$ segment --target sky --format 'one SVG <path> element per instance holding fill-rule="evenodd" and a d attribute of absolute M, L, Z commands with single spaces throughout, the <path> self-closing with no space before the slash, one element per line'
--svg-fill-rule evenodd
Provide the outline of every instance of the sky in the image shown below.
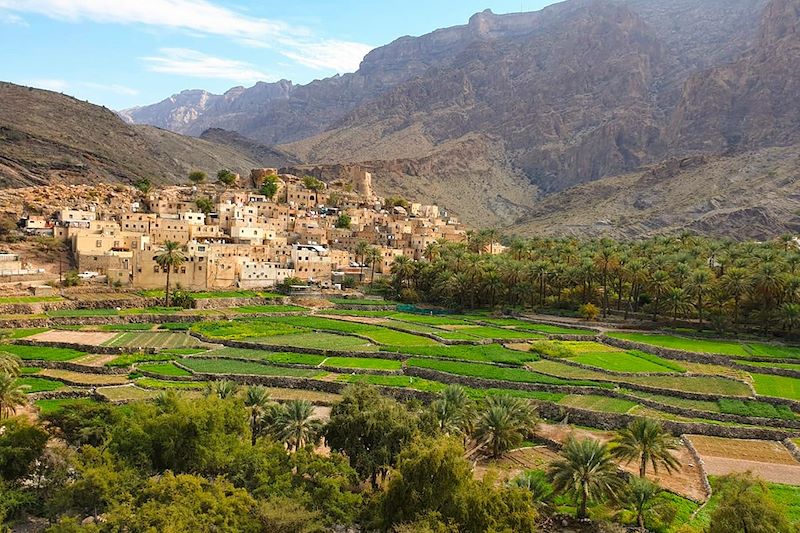
<path fill-rule="evenodd" d="M 205 89 L 218 94 L 232 87 L 287 79 L 300 83 L 357 70 L 359 62 L 369 50 L 405 35 L 421 35 L 436 29 L 466 23 L 471 15 L 488 8 L 497 13 L 538 10 L 556 0 L 234 0 L 0 0 L 0 80 L 58 91 L 117 110 L 154 103 L 185 89 Z"/>

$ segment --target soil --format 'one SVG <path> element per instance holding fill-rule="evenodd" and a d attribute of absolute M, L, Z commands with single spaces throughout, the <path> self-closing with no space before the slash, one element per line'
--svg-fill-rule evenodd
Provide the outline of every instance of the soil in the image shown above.
<path fill-rule="evenodd" d="M 74 331 L 50 330 L 28 337 L 32 340 L 46 342 L 58 342 L 82 344 L 99 346 L 117 336 L 119 332 L 82 331 Z"/>
<path fill-rule="evenodd" d="M 775 441 L 770 441 L 735 439 L 701 436 L 690 436 L 691 441 L 704 461 L 706 470 L 709 475 L 723 475 L 731 473 L 750 471 L 767 481 L 795 485 L 800 485 L 800 462 L 796 461 L 782 443 Z"/>

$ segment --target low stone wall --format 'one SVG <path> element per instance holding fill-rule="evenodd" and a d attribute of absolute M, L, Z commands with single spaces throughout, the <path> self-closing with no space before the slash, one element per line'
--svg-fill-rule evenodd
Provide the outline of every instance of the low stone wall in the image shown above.
<path fill-rule="evenodd" d="M 611 337 L 604 335 L 600 335 L 597 340 L 605 344 L 627 350 L 637 350 L 669 359 L 699 363 L 708 363 L 726 366 L 730 366 L 731 363 L 730 358 L 722 355 L 703 353 L 698 353 L 655 346 L 648 344 Z"/>
<path fill-rule="evenodd" d="M 288 297 L 275 298 L 275 299 L 259 297 L 233 297 L 231 298 L 211 298 L 193 299 L 193 308 L 197 309 L 212 310 L 223 310 L 237 307 L 269 305 L 283 304 L 288 301 Z"/>
<path fill-rule="evenodd" d="M 780 440 L 790 437 L 800 435 L 800 431 L 786 431 L 775 429 L 723 426 L 700 423 L 669 421 L 660 421 L 663 428 L 674 435 L 691 434 L 741 439 Z M 593 411 L 544 402 L 539 402 L 539 412 L 546 418 L 554 420 L 568 419 L 571 424 L 582 425 L 607 430 L 616 430 L 627 427 L 632 422 L 640 417 L 634 415 L 614 413 L 606 413 Z"/>
<path fill-rule="evenodd" d="M 25 359 L 24 364 L 31 367 L 47 369 L 57 369 L 84 373 L 104 375 L 124 375 L 128 373 L 127 368 L 121 367 L 94 366 L 84 365 L 67 361 L 26 360 Z"/>
<path fill-rule="evenodd" d="M 788 450 L 793 457 L 800 463 L 800 448 L 789 438 L 782 440 L 782 442 Z"/>
<path fill-rule="evenodd" d="M 107 401 L 107 398 L 97 393 L 94 387 L 87 387 L 80 390 L 58 391 L 45 391 L 26 395 L 27 398 L 31 400 L 61 399 L 67 399 L 90 398 L 99 401 Z"/>
<path fill-rule="evenodd" d="M 800 370 L 771 367 L 758 367 L 732 361 L 729 365 L 730 367 L 748 372 L 781 376 L 785 377 L 800 378 Z M 778 363 L 784 361 L 772 360 L 766 362 L 771 362 Z M 790 360 L 794 363 L 799 363 L 800 361 L 796 360 Z"/>
<path fill-rule="evenodd" d="M 704 462 L 702 458 L 697 451 L 690 439 L 687 435 L 681 435 L 681 438 L 694 460 L 700 472 L 704 491 L 706 492 L 707 498 L 710 498 L 713 492 L 708 477 Z"/>
<path fill-rule="evenodd" d="M 387 311 L 396 311 L 396 305 L 383 305 L 379 306 L 373 305 L 347 304 L 335 304 L 335 309 L 350 310 L 364 310 Z"/>
<path fill-rule="evenodd" d="M 100 354 L 114 354 L 155 353 L 158 351 L 154 348 L 119 347 L 93 345 L 87 344 L 60 342 L 39 341 L 27 339 L 17 339 L 12 342 L 15 344 L 46 348 L 46 347 L 53 348 L 51 347 L 71 349 L 87 353 Z"/>

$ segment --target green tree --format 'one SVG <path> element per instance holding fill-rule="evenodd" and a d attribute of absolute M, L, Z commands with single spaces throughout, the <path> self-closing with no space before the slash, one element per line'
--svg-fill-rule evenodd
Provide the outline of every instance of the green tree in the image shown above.
<path fill-rule="evenodd" d="M 40 425 L 35 425 L 21 418 L 17 418 L 5 421 L 0 424 L 0 480 L 11 481 L 30 474 L 33 464 L 43 453 L 49 437 L 48 433 Z"/>
<path fill-rule="evenodd" d="M 577 512 L 577 519 L 587 518 L 587 506 L 589 502 L 594 502 L 613 497 L 618 491 L 622 483 L 616 466 L 606 445 L 592 439 L 585 439 L 581 440 L 570 438 L 561 450 L 562 459 L 552 463 L 548 471 L 556 492 L 573 496 L 578 503 Z"/>
<path fill-rule="evenodd" d="M 279 186 L 279 178 L 274 175 L 270 175 L 265 177 L 264 181 L 261 186 L 260 193 L 270 199 L 274 199 L 275 194 L 277 193 Z"/>
<path fill-rule="evenodd" d="M 381 253 L 379 249 L 375 247 L 370 247 L 367 251 L 365 256 L 365 260 L 368 265 L 370 265 L 371 272 L 370 273 L 370 282 L 374 282 L 375 269 L 377 264 L 379 264 L 382 258 Z"/>
<path fill-rule="evenodd" d="M 179 243 L 172 241 L 166 241 L 162 251 L 157 255 L 155 260 L 162 270 L 166 272 L 165 301 L 165 306 L 170 307 L 170 278 L 171 272 L 183 264 L 186 258 L 182 251 Z"/>
<path fill-rule="evenodd" d="M 221 169 L 217 174 L 217 180 L 225 186 L 228 187 L 235 185 L 238 177 L 236 174 L 226 169 Z"/>
<path fill-rule="evenodd" d="M 359 264 L 360 270 L 359 280 L 363 280 L 363 269 L 365 262 L 365 257 L 370 247 L 369 243 L 364 240 L 359 240 L 356 244 L 355 249 L 355 253 L 357 260 Z"/>
<path fill-rule="evenodd" d="M 439 398 L 431 403 L 431 409 L 439 425 L 440 430 L 444 432 L 463 432 L 474 415 L 474 404 L 467 395 L 464 388 L 458 385 L 449 385 L 443 392 Z"/>
<path fill-rule="evenodd" d="M 139 190 L 143 194 L 147 194 L 151 191 L 153 187 L 151 181 L 146 178 L 141 178 L 134 182 L 135 188 Z"/>
<path fill-rule="evenodd" d="M 613 456 L 627 462 L 635 460 L 639 462 L 639 477 L 645 477 L 648 464 L 652 465 L 654 472 L 658 473 L 658 467 L 663 466 L 669 473 L 679 468 L 679 463 L 673 452 L 679 447 L 676 439 L 666 432 L 657 421 L 642 418 L 634 421 L 626 428 L 619 431 L 613 442 L 615 446 L 612 451 Z"/>
<path fill-rule="evenodd" d="M 546 473 L 541 470 L 526 470 L 510 481 L 510 485 L 514 487 L 523 489 L 530 493 L 531 500 L 534 506 L 541 509 L 548 509 L 552 506 L 555 496 L 555 490 Z"/>
<path fill-rule="evenodd" d="M 338 217 L 335 223 L 335 228 L 346 229 L 350 229 L 351 223 L 351 216 L 346 213 L 341 213 Z"/>
<path fill-rule="evenodd" d="M 397 456 L 410 440 L 417 427 L 417 418 L 407 410 L 405 406 L 381 395 L 371 387 L 361 385 L 347 388 L 344 392 L 342 400 L 332 408 L 330 418 L 324 433 L 326 441 L 333 450 L 342 452 L 349 457 L 352 467 L 364 478 L 369 478 L 374 486 L 377 487 L 378 475 L 385 475 L 389 467 L 395 464 Z"/>
<path fill-rule="evenodd" d="M 739 268 L 730 268 L 720 280 L 720 289 L 726 296 L 733 299 L 734 303 L 734 326 L 738 329 L 740 318 L 741 298 L 748 293 L 752 285 L 750 278 L 746 270 Z"/>
<path fill-rule="evenodd" d="M 673 521 L 676 510 L 663 496 L 664 491 L 657 485 L 646 478 L 632 477 L 621 493 L 620 498 L 623 505 L 633 516 L 638 527 L 644 531 L 649 524 L 657 523 L 661 529 Z"/>
<path fill-rule="evenodd" d="M 800 328 L 800 304 L 796 303 L 786 303 L 779 309 L 779 319 L 782 326 L 788 333 L 796 333 Z"/>
<path fill-rule="evenodd" d="M 304 176 L 303 180 L 303 184 L 306 189 L 311 190 L 318 193 L 321 190 L 325 188 L 325 184 L 318 179 L 312 176 Z"/>
<path fill-rule="evenodd" d="M 712 512 L 710 518 L 709 533 L 729 533 L 733 532 L 762 533 L 779 533 L 795 531 L 794 527 L 788 521 L 785 510 L 774 501 L 765 483 L 753 477 L 751 473 L 729 475 L 718 478 L 716 490 L 718 494 L 719 504 Z"/>
<path fill-rule="evenodd" d="M 195 170 L 190 172 L 188 176 L 189 181 L 193 183 L 194 185 L 198 185 L 206 181 L 208 177 L 206 173 L 200 170 Z"/>
<path fill-rule="evenodd" d="M 210 198 L 205 197 L 201 198 L 198 198 L 195 203 L 198 209 L 203 213 L 207 215 L 213 211 L 214 205 L 213 201 Z"/>

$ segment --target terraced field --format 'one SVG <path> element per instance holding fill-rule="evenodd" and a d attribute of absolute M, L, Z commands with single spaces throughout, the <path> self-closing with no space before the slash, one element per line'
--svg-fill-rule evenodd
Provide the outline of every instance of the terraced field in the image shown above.
<path fill-rule="evenodd" d="M 171 348 L 194 347 L 200 346 L 202 343 L 196 339 L 184 333 L 164 332 L 128 332 L 120 334 L 102 344 L 105 346 L 114 347 L 143 348 Z"/>

